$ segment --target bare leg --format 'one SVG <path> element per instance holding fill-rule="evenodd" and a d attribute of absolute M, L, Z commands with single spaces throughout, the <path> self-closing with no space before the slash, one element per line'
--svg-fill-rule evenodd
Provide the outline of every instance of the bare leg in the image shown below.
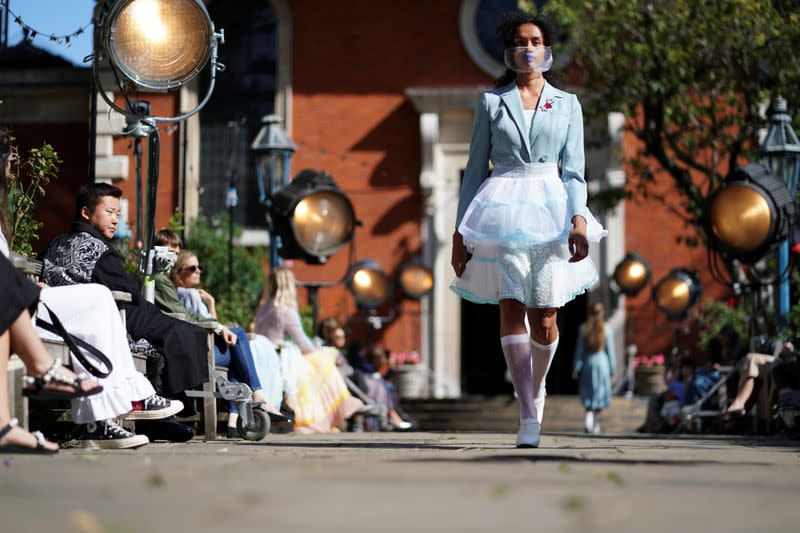
<path fill-rule="evenodd" d="M 755 383 L 755 379 L 752 377 L 747 377 L 742 382 L 739 387 L 737 394 L 733 401 L 728 408 L 727 412 L 739 411 L 745 408 L 746 403 L 749 399 L 753 392 Z"/>
<path fill-rule="evenodd" d="M 0 428 L 6 425 L 11 421 L 10 407 L 8 395 L 9 390 L 8 383 L 8 363 L 10 355 L 10 333 L 7 331 L 0 335 Z M 12 445 L 23 446 L 33 448 L 37 446 L 37 438 L 32 434 L 19 427 L 15 427 L 0 440 L 0 445 Z M 45 448 L 51 450 L 58 450 L 58 445 L 51 442 L 45 442 Z"/>
<path fill-rule="evenodd" d="M 544 345 L 550 345 L 558 338 L 559 334 L 557 323 L 557 308 L 532 308 L 527 310 L 529 322 L 531 327 L 531 338 L 538 343 Z"/>
<path fill-rule="evenodd" d="M 26 365 L 28 374 L 36 376 L 44 374 L 51 366 L 53 361 L 33 328 L 30 313 L 26 309 L 9 328 L 11 347 Z M 81 389 L 85 391 L 91 390 L 99 385 L 95 380 L 82 380 Z M 61 390 L 71 391 L 72 387 L 51 382 L 50 387 Z M 62 368 L 63 373 L 67 375 L 74 375 L 68 368 Z"/>

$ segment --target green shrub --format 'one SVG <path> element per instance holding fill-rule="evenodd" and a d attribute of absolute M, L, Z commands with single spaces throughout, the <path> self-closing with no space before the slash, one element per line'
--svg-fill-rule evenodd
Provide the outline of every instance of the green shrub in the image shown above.
<path fill-rule="evenodd" d="M 38 230 L 44 225 L 34 217 L 34 210 L 38 201 L 45 196 L 45 188 L 51 180 L 57 178 L 58 165 L 62 162 L 50 144 L 45 144 L 40 148 L 32 148 L 20 163 L 8 176 L 8 204 L 7 208 L 11 250 L 25 256 L 33 256 L 33 241 L 38 238 Z"/>
<path fill-rule="evenodd" d="M 265 267 L 268 252 L 264 246 L 250 249 L 234 244 L 233 249 L 233 269 L 232 284 L 228 284 L 228 238 L 229 218 L 227 213 L 221 212 L 218 216 L 210 220 L 201 218 L 196 221 L 185 243 L 185 248 L 194 252 L 203 268 L 202 279 L 202 286 L 215 298 L 218 320 L 224 323 L 236 323 L 246 329 L 252 321 L 265 280 Z M 236 238 L 241 236 L 242 228 L 234 223 L 234 234 Z"/>
<path fill-rule="evenodd" d="M 749 314 L 743 306 L 730 307 L 724 302 L 713 300 L 706 300 L 702 304 L 698 317 L 698 322 L 700 326 L 700 336 L 698 342 L 698 347 L 702 353 L 708 354 L 709 343 L 727 326 L 731 326 L 739 335 L 741 340 L 746 341 L 748 337 L 747 332 L 747 326 Z"/>

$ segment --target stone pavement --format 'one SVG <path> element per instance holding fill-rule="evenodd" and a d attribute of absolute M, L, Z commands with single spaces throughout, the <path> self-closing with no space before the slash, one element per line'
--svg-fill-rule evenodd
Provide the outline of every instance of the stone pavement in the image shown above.
<path fill-rule="evenodd" d="M 184 445 L 152 444 L 137 451 L 95 452 L 65 450 L 55 457 L 6 456 L 0 468 L 0 531 L 109 533 L 209 531 L 609 531 L 797 531 L 800 527 L 800 449 L 798 443 L 766 439 L 719 437 L 588 436 L 563 433 L 545 435 L 538 450 L 517 450 L 512 447 L 513 435 L 494 433 L 354 433 L 319 435 L 271 435 L 264 443 L 196 440 Z"/>

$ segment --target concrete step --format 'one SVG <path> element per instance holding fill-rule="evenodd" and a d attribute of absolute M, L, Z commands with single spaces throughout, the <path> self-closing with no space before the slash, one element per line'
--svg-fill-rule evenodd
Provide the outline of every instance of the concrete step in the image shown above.
<path fill-rule="evenodd" d="M 402 405 L 403 409 L 420 423 L 422 431 L 492 431 L 515 432 L 518 426 L 518 407 L 515 399 L 507 396 L 499 397 L 466 397 L 462 399 L 432 400 L 403 400 Z M 548 396 L 542 425 L 543 431 L 554 432 L 570 432 L 583 431 L 584 410 L 577 396 L 555 396 Z M 645 420 L 647 398 L 628 399 L 615 396 L 610 407 L 601 414 L 601 425 L 605 433 L 625 434 L 634 432 Z"/>

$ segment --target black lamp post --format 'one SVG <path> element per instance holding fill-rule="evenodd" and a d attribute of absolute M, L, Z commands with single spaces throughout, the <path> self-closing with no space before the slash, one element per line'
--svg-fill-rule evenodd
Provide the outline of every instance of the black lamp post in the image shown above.
<path fill-rule="evenodd" d="M 281 246 L 280 240 L 277 236 L 275 225 L 272 215 L 272 206 L 274 193 L 279 188 L 289 183 L 290 167 L 290 160 L 297 148 L 287 132 L 281 125 L 281 119 L 276 115 L 267 115 L 262 118 L 262 126 L 251 146 L 251 150 L 257 155 L 256 172 L 259 189 L 259 201 L 266 207 L 269 218 L 268 227 L 270 242 L 270 268 L 279 267 L 280 261 L 278 253 Z"/>
<path fill-rule="evenodd" d="M 793 201 L 797 200 L 798 180 L 800 173 L 800 141 L 791 124 L 791 117 L 788 112 L 787 102 L 779 96 L 773 103 L 769 129 L 764 141 L 760 148 L 760 153 L 763 163 L 771 170 L 774 175 L 783 180 L 789 190 Z M 788 239 L 783 239 L 780 244 L 778 250 L 778 273 L 777 310 L 779 320 L 785 325 L 790 307 L 790 286 L 788 273 L 789 263 L 789 244 Z"/>

